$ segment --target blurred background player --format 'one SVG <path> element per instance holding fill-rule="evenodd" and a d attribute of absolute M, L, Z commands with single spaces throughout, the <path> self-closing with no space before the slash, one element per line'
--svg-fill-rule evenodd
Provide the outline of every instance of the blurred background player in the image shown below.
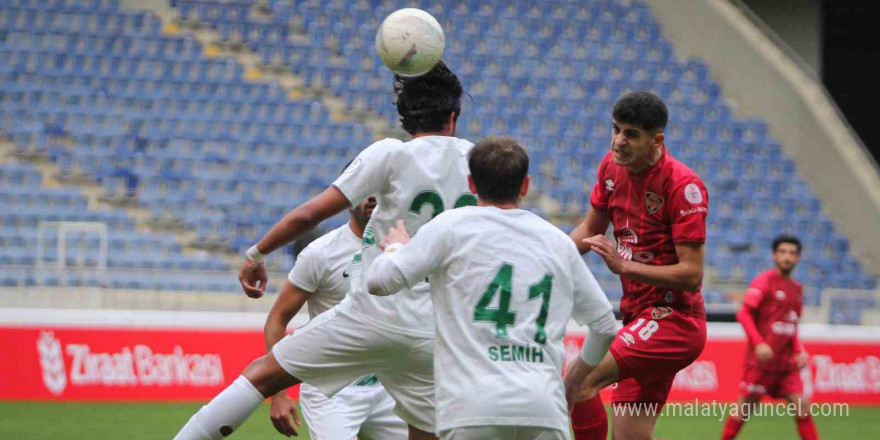
<path fill-rule="evenodd" d="M 373 260 L 381 253 L 377 245 L 398 219 L 403 219 L 407 227 L 414 232 L 444 210 L 476 203 L 476 198 L 468 189 L 467 153 L 473 146 L 472 142 L 454 137 L 463 90 L 459 78 L 441 61 L 428 74 L 410 78 L 395 76 L 394 89 L 402 125 L 414 138 L 409 142 L 386 138 L 367 147 L 329 188 L 285 216 L 254 246 L 249 249 L 239 278 L 246 293 L 254 298 L 262 296 L 267 279 L 263 260 L 268 253 L 292 241 L 322 221 L 375 195 L 377 206 L 364 232 L 361 264 L 352 265 L 352 291 L 340 304 L 315 318 L 308 326 L 288 336 L 274 346 L 272 351 L 251 363 L 237 380 L 191 418 L 177 438 L 184 439 L 216 439 L 229 434 L 257 409 L 262 399 L 301 382 L 307 382 L 327 396 L 332 396 L 364 374 L 374 372 L 396 403 L 395 411 L 409 426 L 409 439 L 433 439 L 435 428 L 433 357 L 434 327 L 430 298 L 426 295 L 429 285 L 423 282 L 386 299 L 369 295 L 364 284 Z"/>
<path fill-rule="evenodd" d="M 604 409 L 596 393 L 605 386 L 618 381 L 611 400 L 614 405 L 637 403 L 657 404 L 657 412 L 616 412 L 612 419 L 614 439 L 651 439 L 659 410 L 665 402 L 677 372 L 692 363 L 702 351 L 706 340 L 706 317 L 701 290 L 708 196 L 705 186 L 697 174 L 673 157 L 665 147 L 664 131 L 668 118 L 667 108 L 660 98 L 648 92 L 632 92 L 621 97 L 613 107 L 612 146 L 599 166 L 597 181 L 591 196 L 592 207 L 583 223 L 570 234 L 582 253 L 592 250 L 603 258 L 611 272 L 620 275 L 623 291 L 620 307 L 624 326 L 610 348 L 609 354 L 585 381 L 584 394 L 589 400 L 573 407 L 572 419 L 577 439 L 605 438 Z M 604 235 L 610 223 L 613 223 L 617 246 Z"/>
<path fill-rule="evenodd" d="M 569 238 L 562 231 L 529 211 L 518 208 L 527 191 L 529 159 L 523 147 L 510 137 L 490 137 L 478 143 L 469 153 L 470 189 L 478 195 L 478 206 L 458 209 L 440 215 L 411 239 L 401 221 L 386 237 L 385 253 L 375 260 L 366 284 L 373 295 L 390 295 L 429 278 L 437 328 L 436 351 L 436 387 L 438 431 L 443 440 L 503 439 L 507 440 L 570 439 L 565 389 L 561 376 L 565 355 L 563 340 L 570 317 L 590 327 L 590 334 L 577 361 L 581 371 L 589 371 L 602 360 L 618 330 L 610 303 Z"/>
<path fill-rule="evenodd" d="M 349 222 L 312 242 L 301 252 L 268 316 L 265 327 L 266 346 L 268 351 L 285 336 L 287 325 L 307 302 L 310 319 L 338 304 L 348 292 L 351 278 L 349 268 L 355 255 L 360 251 L 363 232 L 376 205 L 376 199 L 371 197 L 349 211 Z M 312 440 L 356 440 L 407 439 L 407 424 L 394 414 L 394 402 L 372 373 L 361 378 L 332 397 L 326 397 L 308 383 L 302 383 L 300 390 L 300 403 Z M 290 424 L 290 415 L 297 424 L 296 403 L 290 399 L 284 390 L 272 396 L 270 414 L 273 424 L 279 432 L 296 433 L 296 428 Z"/>
<path fill-rule="evenodd" d="M 790 276 L 799 262 L 802 249 L 800 239 L 783 233 L 772 241 L 772 257 L 776 266 L 756 276 L 749 286 L 737 318 L 742 325 L 748 338 L 748 346 L 745 356 L 743 375 L 740 384 L 739 410 L 732 413 L 725 423 L 721 439 L 726 440 L 734 439 L 744 423 L 743 417 L 766 395 L 776 398 L 782 397 L 797 406 L 796 425 L 801 438 L 805 440 L 814 440 L 819 438 L 814 422 L 808 410 L 810 405 L 803 395 L 803 383 L 799 372 L 808 365 L 807 354 L 798 336 L 798 322 L 803 307 L 802 286 Z"/>

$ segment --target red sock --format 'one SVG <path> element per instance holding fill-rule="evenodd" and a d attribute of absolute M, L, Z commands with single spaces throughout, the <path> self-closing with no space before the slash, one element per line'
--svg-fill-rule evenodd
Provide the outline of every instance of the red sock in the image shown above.
<path fill-rule="evenodd" d="M 608 425 L 607 415 L 601 399 L 598 395 L 592 399 L 575 404 L 571 413 L 572 425 L 575 440 L 603 440 L 607 439 Z"/>
<path fill-rule="evenodd" d="M 721 440 L 733 440 L 736 436 L 740 430 L 744 423 L 741 419 L 732 417 L 728 417 L 724 425 Z"/>
<path fill-rule="evenodd" d="M 796 418 L 796 422 L 798 431 L 802 440 L 818 440 L 819 438 L 812 416 L 808 416 L 803 418 Z"/>

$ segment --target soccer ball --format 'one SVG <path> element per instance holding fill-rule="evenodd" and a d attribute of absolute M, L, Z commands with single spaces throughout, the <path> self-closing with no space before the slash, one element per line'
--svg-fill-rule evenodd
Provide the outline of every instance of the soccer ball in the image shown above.
<path fill-rule="evenodd" d="M 412 8 L 405 8 L 394 12 L 384 19 L 380 26 L 376 36 L 375 44 L 379 57 L 386 66 L 399 75 L 408 77 L 421 75 L 429 71 L 441 60 L 445 45 L 445 38 L 442 28 L 437 20 L 430 14 L 420 9 Z"/>

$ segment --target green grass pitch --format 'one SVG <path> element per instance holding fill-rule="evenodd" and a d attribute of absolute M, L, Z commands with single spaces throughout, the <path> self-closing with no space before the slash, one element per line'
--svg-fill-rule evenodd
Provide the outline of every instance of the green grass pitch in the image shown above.
<path fill-rule="evenodd" d="M 0 407 L 0 439 L 28 440 L 33 439 L 70 440 L 93 439 L 171 439 L 176 432 L 201 405 L 197 403 L 37 403 L 1 402 Z M 880 407 L 851 407 L 849 417 L 816 417 L 818 429 L 822 439 L 876 439 L 880 430 Z M 658 438 L 680 440 L 711 440 L 719 438 L 722 425 L 715 417 L 661 417 L 656 432 Z M 786 417 L 764 417 L 752 419 L 742 430 L 739 438 L 758 440 L 798 439 L 793 419 Z M 268 417 L 269 404 L 264 404 L 231 438 L 247 440 L 284 438 L 273 429 Z M 304 425 L 298 438 L 309 439 L 308 433 Z"/>

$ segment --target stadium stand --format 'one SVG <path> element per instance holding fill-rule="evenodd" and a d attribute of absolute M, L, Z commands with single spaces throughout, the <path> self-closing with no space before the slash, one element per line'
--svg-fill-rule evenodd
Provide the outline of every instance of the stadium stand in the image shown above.
<path fill-rule="evenodd" d="M 156 219 L 180 222 L 205 242 L 218 243 L 238 253 L 258 239 L 285 212 L 323 189 L 355 154 L 377 135 L 363 123 L 335 120 L 319 99 L 293 98 L 274 82 L 249 82 L 236 60 L 210 57 L 191 35 L 165 35 L 161 21 L 152 13 L 121 10 L 116 0 L 1 0 L 0 5 L 0 53 L 7 62 L 0 66 L 0 132 L 13 140 L 19 153 L 46 154 L 66 175 L 89 176 L 114 197 L 132 197 Z M 678 60 L 647 5 L 637 1 L 577 1 L 515 2 L 496 0 L 467 0 L 424 8 L 439 18 L 448 38 L 445 59 L 459 75 L 471 98 L 464 102 L 460 136 L 475 139 L 492 134 L 512 134 L 530 147 L 536 191 L 555 202 L 539 208 L 561 227 L 569 230 L 586 210 L 598 163 L 608 147 L 608 112 L 620 93 L 640 89 L 655 91 L 670 104 L 669 149 L 704 178 L 712 199 L 706 257 L 715 283 L 743 283 L 767 266 L 769 238 L 784 231 L 799 235 L 808 246 L 799 276 L 809 286 L 805 301 L 818 305 L 822 288 L 873 289 L 876 281 L 865 273 L 789 158 L 781 151 L 762 120 L 735 117 L 708 69 L 699 59 Z M 206 25 L 224 40 L 258 54 L 263 65 L 284 68 L 301 78 L 308 88 L 325 89 L 344 101 L 349 112 L 367 111 L 397 127 L 389 73 L 376 58 L 372 46 L 377 25 L 389 12 L 412 4 L 406 1 L 170 0 L 183 24 Z M 43 188 L 14 176 L 33 175 L 22 165 L 4 165 L 3 199 L 37 204 L 75 218 L 96 218 L 119 223 L 110 230 L 132 236 L 132 224 L 121 211 L 87 212 L 84 199 L 64 190 Z M 132 267 L 182 266 L 189 260 L 168 235 L 142 234 L 143 252 L 133 252 Z M 32 266 L 33 260 L 9 258 L 32 246 L 35 225 L 4 214 L 3 262 Z M 615 279 L 593 254 L 586 257 L 600 280 Z M 119 281 L 128 287 L 158 288 L 153 285 L 120 275 Z M 704 291 L 708 304 L 730 301 L 720 291 Z M 858 314 L 837 313 L 842 322 L 857 322 Z M 224 264 L 203 262 L 198 268 L 227 269 Z M 6 271 L 0 282 L 22 284 Z M 854 305 L 843 300 L 834 310 L 850 310 Z M 193 282 L 180 287 L 203 289 L 206 283 Z M 218 254 L 202 261 L 223 261 Z"/>

